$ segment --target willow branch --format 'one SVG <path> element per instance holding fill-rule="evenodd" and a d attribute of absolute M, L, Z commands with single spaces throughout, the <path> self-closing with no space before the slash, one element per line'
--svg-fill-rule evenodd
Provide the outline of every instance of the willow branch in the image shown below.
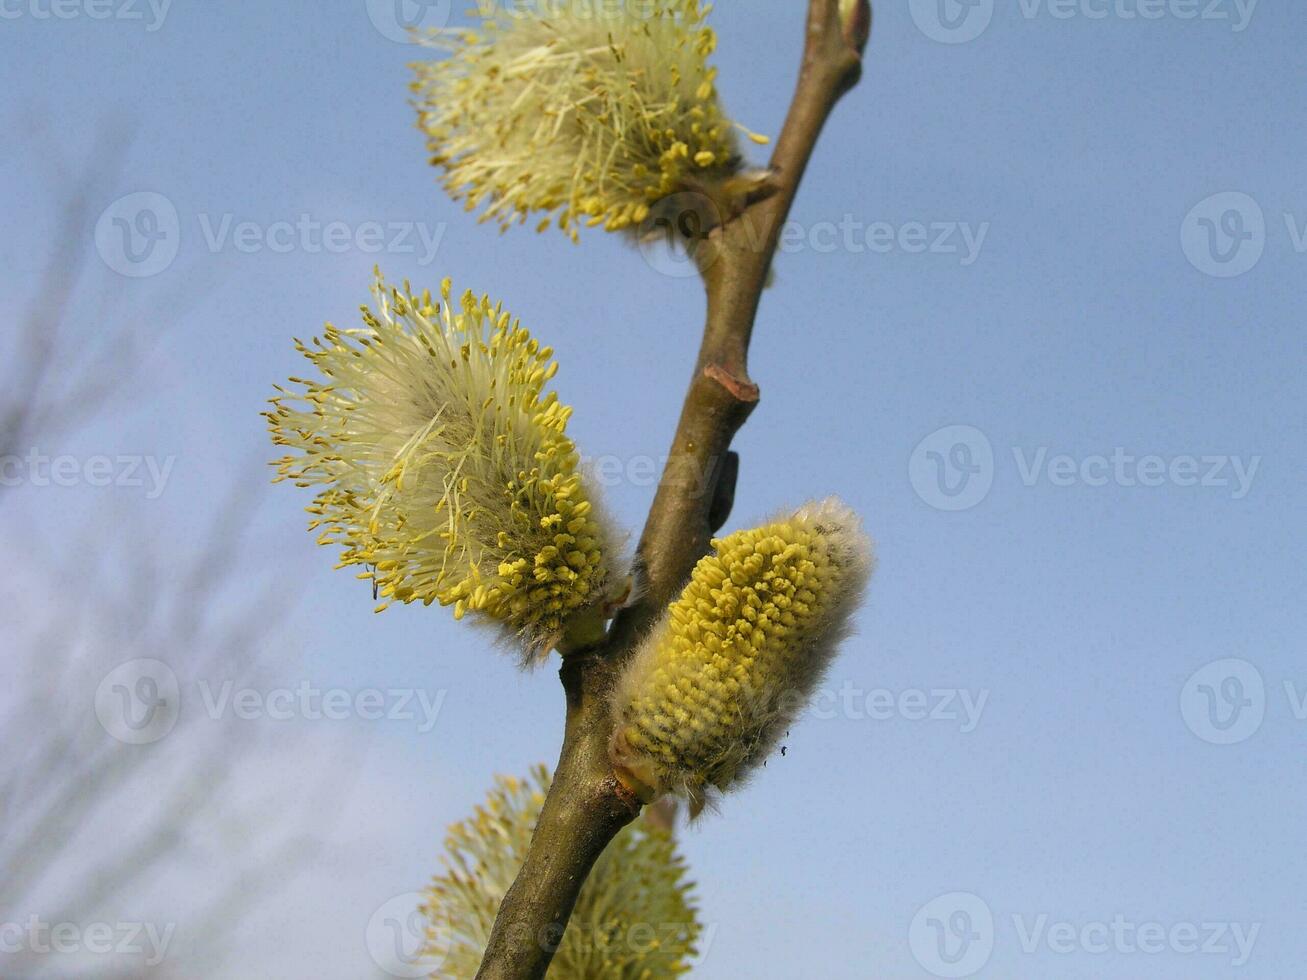
<path fill-rule="evenodd" d="M 707 291 L 707 322 L 672 446 L 637 552 L 643 580 L 641 598 L 620 615 L 602 646 L 566 655 L 560 675 L 567 695 L 567 723 L 560 759 L 522 870 L 502 902 L 477 980 L 540 980 L 545 976 L 583 884 L 596 860 L 617 833 L 638 815 L 641 802 L 615 777 L 607 755 L 612 726 L 607 694 L 617 672 L 655 616 L 670 601 L 729 514 L 739 462 L 729 446 L 759 400 L 759 389 L 748 376 L 747 356 L 755 319 L 780 235 L 823 126 L 840 97 L 858 82 L 871 11 L 865 0 L 858 0 L 848 18 L 841 19 L 841 0 L 809 0 L 803 58 L 796 92 L 774 152 L 766 193 L 713 231 L 697 256 Z"/>
<path fill-rule="evenodd" d="M 713 232 L 701 257 L 708 301 L 707 323 L 690 387 L 662 479 L 639 546 L 646 586 L 643 605 L 632 618 L 639 627 L 669 602 L 707 548 L 714 529 L 710 518 L 715 488 L 732 440 L 759 400 L 759 389 L 748 377 L 747 356 L 755 319 L 779 238 L 823 126 L 839 97 L 856 83 L 861 71 L 860 46 L 850 42 L 842 28 L 837 0 L 812 0 L 808 11 L 805 50 L 797 89 L 771 161 L 771 193 Z"/>

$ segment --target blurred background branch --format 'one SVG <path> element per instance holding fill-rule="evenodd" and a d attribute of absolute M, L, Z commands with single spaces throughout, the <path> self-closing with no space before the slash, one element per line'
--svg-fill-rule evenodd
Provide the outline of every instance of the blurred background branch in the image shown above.
<path fill-rule="evenodd" d="M 249 513 L 258 507 L 261 489 L 229 492 L 227 506 L 179 549 L 161 526 L 108 501 L 97 503 L 85 531 L 58 554 L 36 547 L 20 558 L 21 576 L 0 583 L 8 594 L 4 640 L 10 694 L 0 698 L 0 823 L 0 920 L 6 927 L 0 970 L 4 977 L 191 977 L 219 972 L 238 928 L 310 863 L 331 823 L 325 794 L 339 793 L 348 765 L 309 774 L 308 790 L 277 782 L 264 799 L 247 800 L 238 783 L 245 767 L 289 748 L 281 733 L 233 716 L 213 717 L 191 699 L 166 737 L 149 745 L 116 740 L 96 718 L 95 693 L 102 678 L 127 661 L 145 657 L 166 662 L 189 686 L 203 678 L 254 686 L 273 666 L 268 655 L 286 648 L 278 629 L 288 609 L 287 594 L 247 571 Z M 113 425 L 130 381 L 141 375 L 151 310 L 180 317 L 184 299 L 141 287 L 130 304 L 122 281 L 95 267 L 90 242 L 96 204 L 119 177 L 131 139 L 125 128 L 104 133 L 93 143 L 91 166 L 71 167 L 35 123 L 27 134 L 57 194 L 55 234 L 32 298 L 3 330 L 4 368 L 0 370 L 0 459 L 69 439 L 94 425 Z M 60 924 L 128 923 L 151 923 L 166 946 L 157 957 L 141 933 L 133 951 L 52 953 L 50 929 Z M 0 540 L 15 542 L 25 525 L 21 496 L 36 490 L 0 480 Z M 263 474 L 243 471 L 240 488 L 260 487 Z"/>
<path fill-rule="evenodd" d="M 57 226 L 50 255 L 33 295 L 6 338 L 12 349 L 0 399 L 0 455 L 17 454 L 35 437 L 53 438 L 92 418 L 120 386 L 135 360 L 140 335 L 127 310 L 110 293 L 115 284 L 107 283 L 94 305 L 98 319 L 90 329 L 75 332 L 72 311 L 78 298 L 89 290 L 87 232 L 98 190 L 106 184 L 106 176 L 118 173 L 131 136 L 121 129 L 102 134 L 96 141 L 91 156 L 94 163 L 73 174 L 56 148 L 41 145 L 42 157 L 50 162 L 49 176 L 58 183 Z M 33 123 L 28 134 L 37 145 L 48 142 L 44 129 Z"/>

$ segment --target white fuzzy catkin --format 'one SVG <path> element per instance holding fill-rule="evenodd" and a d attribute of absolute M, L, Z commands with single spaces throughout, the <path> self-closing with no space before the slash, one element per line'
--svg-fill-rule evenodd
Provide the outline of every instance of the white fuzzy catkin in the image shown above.
<path fill-rule="evenodd" d="M 706 18 L 710 8 L 697 0 L 628 0 L 618 3 L 565 1 L 493 13 L 479 29 L 440 33 L 427 43 L 448 53 L 443 59 L 414 65 L 413 93 L 434 165 L 444 171 L 444 186 L 451 196 L 505 228 L 539 213 L 541 232 L 555 223 L 575 240 L 579 225 L 602 225 L 606 230 L 639 229 L 659 202 L 682 192 L 705 192 L 729 183 L 744 170 L 737 132 L 760 144 L 767 141 L 728 119 L 719 104 L 715 69 L 708 64 L 718 41 Z"/>
<path fill-rule="evenodd" d="M 558 368 L 551 349 L 544 348 L 499 305 L 468 292 L 457 302 L 446 279 L 440 299 L 387 287 L 379 275 L 373 290 L 376 310 L 363 309 L 365 329 L 341 330 L 328 324 L 324 338 L 296 346 L 320 372 L 320 379 L 291 379 L 301 390 L 280 389 L 267 416 L 275 442 L 292 450 L 279 461 L 280 479 L 321 489 L 310 511 L 320 543 L 341 548 L 341 566 L 361 566 L 382 599 L 378 612 L 394 601 L 452 605 L 457 619 L 470 612 L 505 626 L 531 656 L 550 650 L 578 620 L 592 631 L 609 603 L 628 587 L 618 563 L 621 539 L 602 513 L 593 487 L 580 471 L 577 449 L 565 431 L 572 410 L 544 389 Z"/>

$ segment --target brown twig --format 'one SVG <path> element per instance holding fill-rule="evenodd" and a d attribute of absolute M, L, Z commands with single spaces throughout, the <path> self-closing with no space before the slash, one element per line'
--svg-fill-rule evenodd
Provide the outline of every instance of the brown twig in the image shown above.
<path fill-rule="evenodd" d="M 640 811 L 640 801 L 614 776 L 607 752 L 613 726 L 607 698 L 614 677 L 660 609 L 670 601 L 709 546 L 711 534 L 727 520 L 739 463 L 729 445 L 758 402 L 760 389 L 748 377 L 747 355 L 756 314 L 783 226 L 825 121 L 840 97 L 857 83 L 871 13 L 866 0 L 859 0 L 842 20 L 840 0 L 809 0 L 803 60 L 796 92 L 772 159 L 768 194 L 716 229 L 696 255 L 707 291 L 708 321 L 670 453 L 637 551 L 644 587 L 639 599 L 620 615 L 601 646 L 568 654 L 560 674 L 567 697 L 567 721 L 560 759 L 522 870 L 503 900 L 477 980 L 539 980 L 545 976 L 584 881 L 604 848 Z"/>

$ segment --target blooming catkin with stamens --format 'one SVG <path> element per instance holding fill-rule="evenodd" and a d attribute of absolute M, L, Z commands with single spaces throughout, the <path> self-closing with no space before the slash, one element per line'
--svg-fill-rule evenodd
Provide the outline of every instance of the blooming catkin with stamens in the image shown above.
<path fill-rule="evenodd" d="M 411 86 L 434 165 L 444 171 L 443 183 L 450 195 L 505 228 L 541 212 L 540 231 L 556 223 L 575 240 L 579 223 L 614 230 L 639 227 L 659 201 L 683 191 L 707 192 L 741 183 L 732 193 L 745 193 L 752 179 L 744 174 L 737 130 L 757 142 L 767 141 L 726 118 L 718 101 L 715 70 L 707 63 L 716 46 L 716 33 L 704 22 L 709 9 L 697 0 L 630 0 L 616 4 L 566 1 L 536 9 L 505 10 L 487 17 L 480 30 L 438 33 L 426 43 L 451 51 L 445 59 L 413 65 L 417 77 Z"/>
<path fill-rule="evenodd" d="M 468 292 L 456 303 L 449 280 L 442 284 L 442 301 L 387 287 L 379 273 L 373 289 L 376 311 L 363 307 L 364 329 L 342 330 L 328 324 L 323 337 L 295 345 L 313 364 L 322 378 L 290 380 L 302 390 L 279 389 L 268 417 L 274 442 L 292 450 L 278 462 L 279 477 L 303 487 L 322 487 L 309 511 L 321 544 L 341 548 L 340 566 L 362 566 L 385 607 L 394 601 L 452 604 L 457 619 L 470 611 L 502 624 L 522 641 L 529 655 L 547 652 L 575 620 L 591 621 L 626 585 L 615 569 L 619 538 L 608 526 L 578 466 L 578 451 L 565 432 L 571 409 L 543 390 L 558 368 L 550 348 L 544 348 L 499 305 Z"/>
<path fill-rule="evenodd" d="M 701 927 L 693 900 L 693 884 L 686 880 L 686 867 L 670 831 L 647 818 L 626 825 L 600 857 L 582 887 L 548 972 L 549 980 L 671 980 L 688 972 Z M 451 826 L 445 843 L 444 870 L 428 889 L 422 911 L 428 922 L 423 956 L 438 964 L 438 976 L 447 980 L 472 980 L 478 971 L 499 906 L 524 862 L 551 778 L 545 768 L 538 765 L 528 782 L 504 776 L 471 818 Z"/>
<path fill-rule="evenodd" d="M 634 655 L 614 689 L 615 726 L 610 748 L 614 765 L 650 796 L 680 791 L 701 807 L 707 789 L 725 790 L 766 757 L 815 688 L 847 632 L 850 616 L 860 599 L 873 566 L 871 545 L 854 513 L 834 498 L 808 505 L 769 524 L 714 541 L 715 553 L 701 559 L 683 591 Z"/>

